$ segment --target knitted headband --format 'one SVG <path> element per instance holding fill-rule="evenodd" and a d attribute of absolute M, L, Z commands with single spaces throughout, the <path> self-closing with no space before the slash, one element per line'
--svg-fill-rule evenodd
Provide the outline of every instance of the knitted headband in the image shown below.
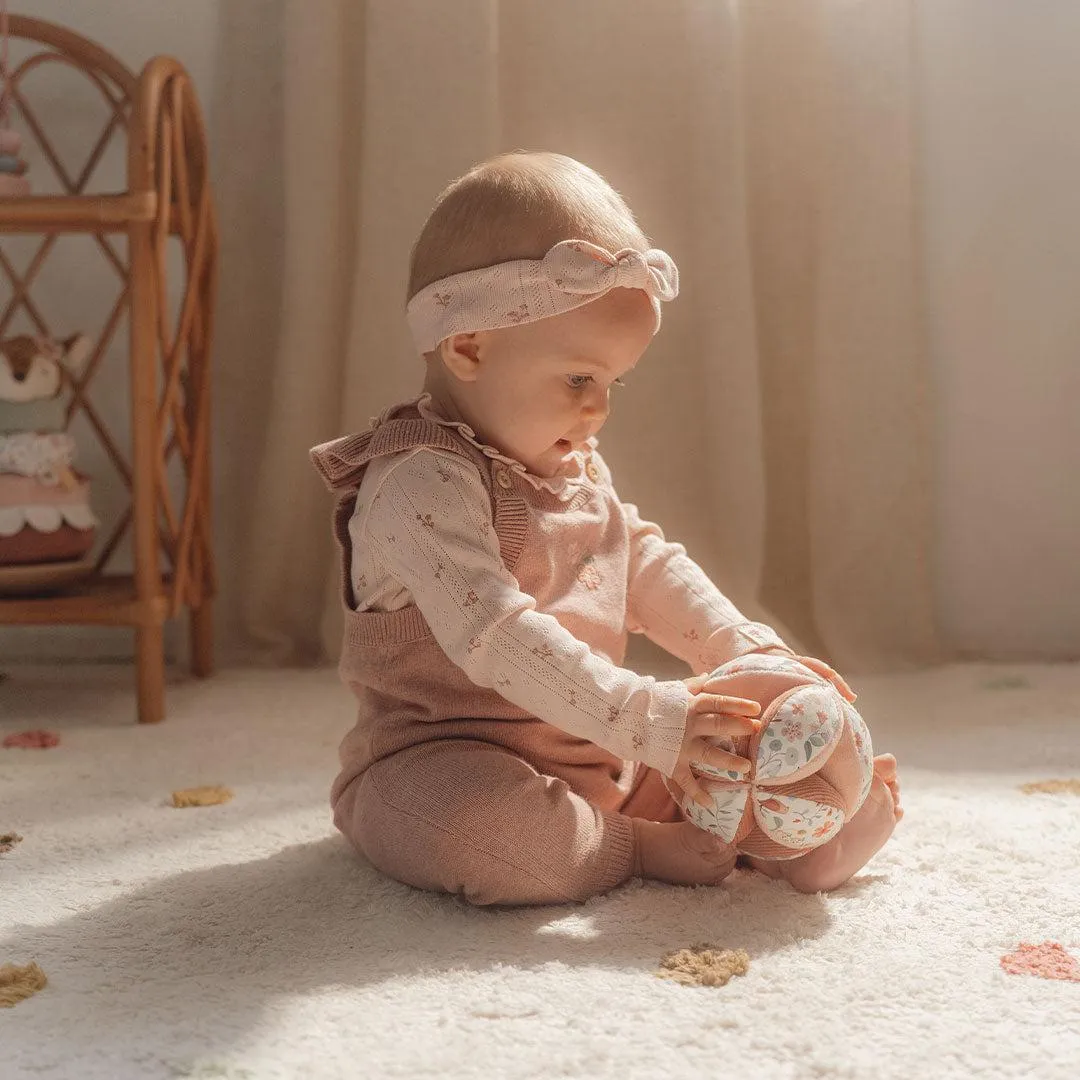
<path fill-rule="evenodd" d="M 656 317 L 655 333 L 661 326 L 660 300 L 669 301 L 678 296 L 678 270 L 672 258 L 661 250 L 624 248 L 614 254 L 587 241 L 572 239 L 555 244 L 541 260 L 514 260 L 445 277 L 426 287 L 408 302 L 406 313 L 410 331 L 420 355 L 432 350 L 444 339 L 455 334 L 507 327 L 558 315 L 597 299 L 616 287 L 642 289 L 649 295 Z"/>

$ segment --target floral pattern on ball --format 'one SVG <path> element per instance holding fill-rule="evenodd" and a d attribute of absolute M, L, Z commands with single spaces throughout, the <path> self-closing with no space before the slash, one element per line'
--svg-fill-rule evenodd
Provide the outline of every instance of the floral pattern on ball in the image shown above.
<path fill-rule="evenodd" d="M 796 769 L 803 771 L 808 766 L 817 767 L 827 759 L 839 741 L 844 725 L 843 699 L 836 694 L 826 697 L 818 686 L 796 687 L 777 702 L 777 711 L 762 736 L 757 755 L 756 774 L 760 780 L 789 776 Z"/>
<path fill-rule="evenodd" d="M 851 727 L 854 741 L 859 757 L 863 774 L 863 784 L 858 801 L 860 806 L 865 799 L 871 788 L 874 774 L 872 738 L 864 720 L 858 712 L 845 702 L 844 707 L 846 718 Z"/>
<path fill-rule="evenodd" d="M 750 788 L 746 783 L 722 786 L 706 783 L 706 787 L 713 799 L 714 806 L 708 810 L 692 800 L 684 804 L 684 811 L 689 819 L 697 826 L 718 835 L 727 843 L 732 843 L 744 816 Z"/>
<path fill-rule="evenodd" d="M 818 846 L 826 842 L 838 833 L 845 820 L 842 809 L 828 806 L 818 802 L 789 795 L 780 796 L 764 791 L 755 791 L 754 813 L 759 826 L 779 843 L 792 848 L 807 849 Z"/>

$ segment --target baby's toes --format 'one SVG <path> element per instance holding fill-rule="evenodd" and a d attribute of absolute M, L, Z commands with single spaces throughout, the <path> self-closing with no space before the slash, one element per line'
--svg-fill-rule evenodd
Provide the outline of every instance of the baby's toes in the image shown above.
<path fill-rule="evenodd" d="M 897 822 L 903 817 L 904 812 L 900 804 L 900 788 L 898 783 L 895 779 L 891 781 L 887 781 L 887 785 L 893 798 L 894 808 Z"/>
<path fill-rule="evenodd" d="M 891 783 L 895 781 L 897 766 L 897 762 L 895 756 L 891 754 L 881 754 L 874 757 L 873 764 L 874 770 L 886 783 Z"/>

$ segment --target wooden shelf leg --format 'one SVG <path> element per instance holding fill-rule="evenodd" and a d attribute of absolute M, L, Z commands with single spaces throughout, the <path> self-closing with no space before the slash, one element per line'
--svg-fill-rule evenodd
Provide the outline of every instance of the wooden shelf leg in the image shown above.
<path fill-rule="evenodd" d="M 160 723 L 164 718 L 164 694 L 165 690 L 164 667 L 164 640 L 163 625 L 140 625 L 136 630 L 138 723 Z"/>
<path fill-rule="evenodd" d="M 214 669 L 213 656 L 213 606 L 211 600 L 205 599 L 199 606 L 190 608 L 190 664 L 192 674 L 198 677 L 207 677 L 213 674 Z"/>
<path fill-rule="evenodd" d="M 149 223 L 132 223 L 129 232 L 129 252 L 131 293 L 129 318 L 132 427 L 132 466 L 134 579 L 138 600 L 145 606 L 161 593 L 161 578 L 158 560 L 158 494 L 154 466 L 162 451 L 162 436 L 157 424 L 158 371 L 156 290 L 158 269 L 154 256 L 154 238 Z M 162 622 L 143 613 L 136 633 L 138 723 L 158 723 L 164 719 L 164 636 Z"/>

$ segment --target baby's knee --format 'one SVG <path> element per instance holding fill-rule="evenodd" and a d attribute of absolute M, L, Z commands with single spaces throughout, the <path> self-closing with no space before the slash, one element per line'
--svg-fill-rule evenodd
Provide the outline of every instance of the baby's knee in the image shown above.
<path fill-rule="evenodd" d="M 484 778 L 461 770 L 402 769 L 390 762 L 373 765 L 340 800 L 335 817 L 338 826 L 378 870 L 416 888 L 453 893 L 476 905 L 555 903 L 586 899 L 558 867 L 558 853 L 544 847 L 551 838 L 543 828 L 522 828 L 524 814 L 514 807 L 510 793 L 484 783 Z M 478 756 L 468 764 L 480 766 L 484 759 Z"/>

